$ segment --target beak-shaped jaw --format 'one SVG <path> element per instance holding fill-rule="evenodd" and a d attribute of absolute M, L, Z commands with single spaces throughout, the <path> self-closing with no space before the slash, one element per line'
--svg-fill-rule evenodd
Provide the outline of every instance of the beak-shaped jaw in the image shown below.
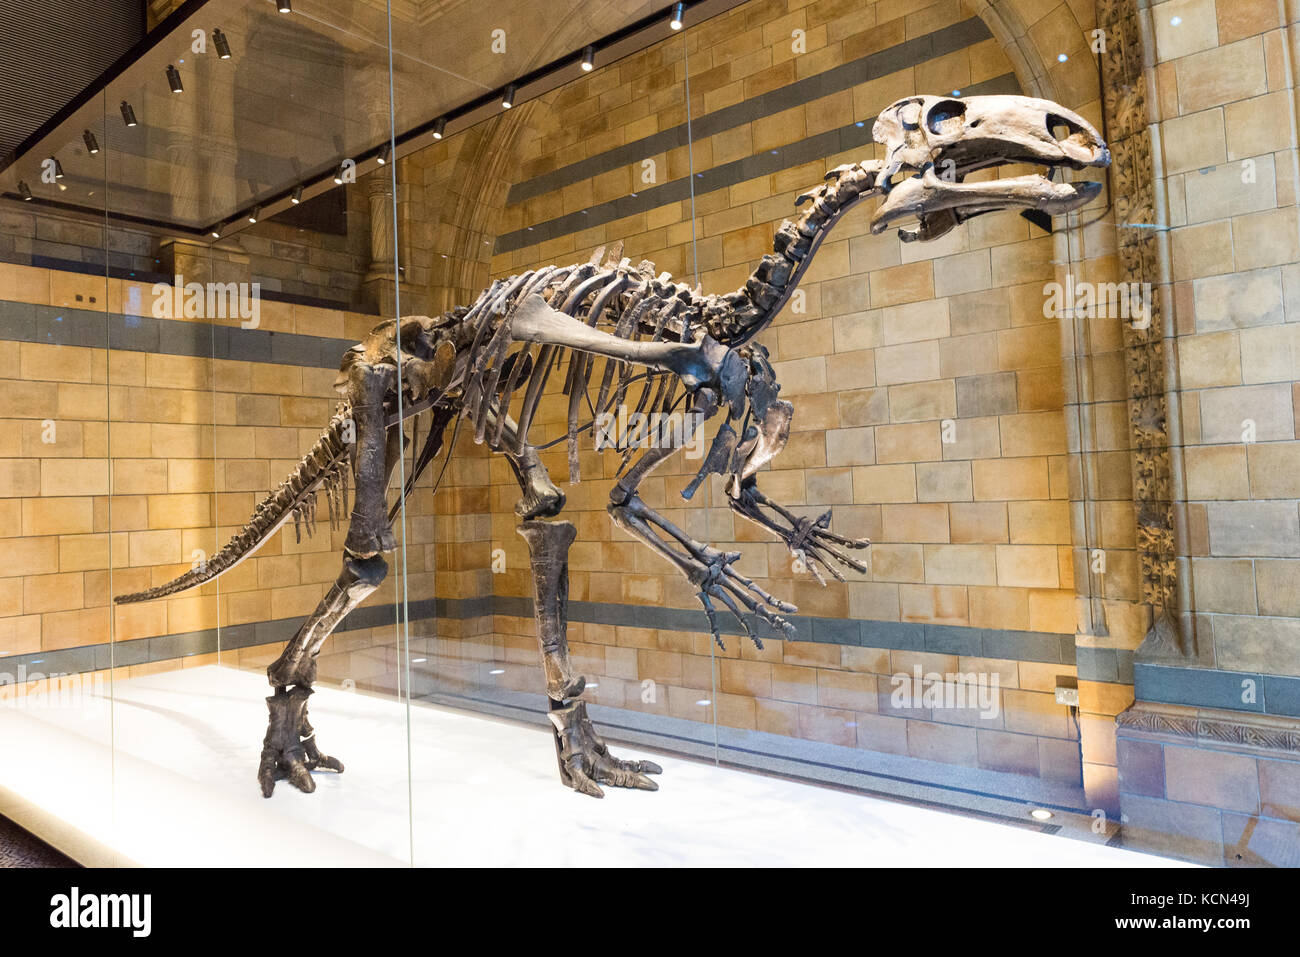
<path fill-rule="evenodd" d="M 1057 169 L 1106 168 L 1110 163 L 1110 151 L 1095 129 L 1080 116 L 1050 101 L 1011 95 L 958 98 L 919 96 L 900 100 L 879 114 L 872 136 L 886 147 L 886 159 L 878 180 L 886 197 L 873 217 L 872 231 L 878 234 L 900 219 L 917 219 L 917 229 L 899 233 L 906 240 L 927 240 L 939 237 L 964 220 L 981 213 L 1010 208 L 1031 209 L 1054 215 L 1081 207 L 1101 192 L 1101 182 L 1053 182 Z M 1030 164 L 1044 167 L 1047 175 L 1032 175 L 967 183 L 964 177 L 976 171 L 1009 164 Z"/>

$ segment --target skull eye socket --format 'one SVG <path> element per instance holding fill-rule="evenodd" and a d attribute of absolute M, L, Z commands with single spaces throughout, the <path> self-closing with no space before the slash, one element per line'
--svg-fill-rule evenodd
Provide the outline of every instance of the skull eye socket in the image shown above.
<path fill-rule="evenodd" d="M 1048 113 L 1046 119 L 1046 125 L 1048 133 L 1059 142 L 1069 140 L 1083 142 L 1087 140 L 1087 133 L 1080 125 L 1058 115 Z"/>
<path fill-rule="evenodd" d="M 960 130 L 963 126 L 967 109 L 966 104 L 958 100 L 950 99 L 937 103 L 930 109 L 926 121 L 927 127 L 931 133 L 940 136 L 946 136 L 954 134 Z"/>

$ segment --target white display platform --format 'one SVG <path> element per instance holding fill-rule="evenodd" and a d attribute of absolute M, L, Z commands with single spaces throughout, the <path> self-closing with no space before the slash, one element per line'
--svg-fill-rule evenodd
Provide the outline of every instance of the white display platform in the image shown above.
<path fill-rule="evenodd" d="M 608 788 L 602 801 L 581 796 L 559 785 L 552 741 L 547 731 L 468 713 L 323 688 L 312 697 L 310 714 L 323 750 L 345 761 L 346 774 L 316 773 L 317 792 L 306 796 L 282 781 L 270 801 L 261 797 L 254 777 L 266 724 L 266 682 L 261 675 L 211 665 L 116 682 L 113 708 L 103 699 L 70 707 L 0 705 L 0 809 L 85 863 L 133 863 L 148 866 L 397 866 L 416 865 L 483 866 L 1148 866 L 1180 863 L 1111 847 L 828 788 L 618 746 L 619 756 L 651 758 L 664 767 L 657 794 Z"/>

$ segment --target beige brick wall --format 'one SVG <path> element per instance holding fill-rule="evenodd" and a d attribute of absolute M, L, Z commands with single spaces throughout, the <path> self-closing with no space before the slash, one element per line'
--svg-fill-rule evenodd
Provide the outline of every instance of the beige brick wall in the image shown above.
<path fill-rule="evenodd" d="M 250 517 L 257 502 L 286 476 L 328 421 L 334 407 L 335 370 L 28 342 L 7 342 L 0 352 L 0 550 L 9 557 L 0 585 L 0 657 L 157 636 L 303 615 L 312 609 L 339 572 L 343 530 L 330 534 L 322 501 L 319 533 L 296 544 L 292 531 L 275 536 L 253 557 L 207 586 L 160 601 L 111 607 L 110 597 L 165 582 L 190 567 L 197 549 L 210 556 Z M 0 266 L 0 294 L 8 301 L 89 310 L 152 314 L 152 286 L 6 264 Z M 375 324 L 375 317 L 262 301 L 260 329 L 356 340 Z M 411 499 L 407 557 L 412 594 L 432 594 L 433 530 L 430 502 Z M 370 603 L 393 602 L 396 578 L 391 576 Z"/>
<path fill-rule="evenodd" d="M 1294 73 L 1287 60 L 1287 39 L 1277 4 L 1258 0 L 1172 0 L 1152 6 L 1160 123 L 1168 185 L 1172 272 L 1176 283 L 1178 348 L 1192 560 L 1191 575 L 1195 608 L 1202 616 L 1200 634 L 1209 661 L 1223 669 L 1300 676 L 1294 582 L 1300 577 L 1300 528 L 1296 508 L 1300 490 L 1300 444 L 1297 440 L 1297 336 L 1300 245 L 1297 232 L 1295 149 L 1292 129 Z"/>

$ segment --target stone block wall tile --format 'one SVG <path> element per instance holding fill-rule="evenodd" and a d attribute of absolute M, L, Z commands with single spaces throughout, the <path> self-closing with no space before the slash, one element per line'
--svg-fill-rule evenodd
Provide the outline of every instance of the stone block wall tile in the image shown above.
<path fill-rule="evenodd" d="M 1197 748 L 1168 745 L 1164 747 L 1166 794 L 1169 800 L 1258 814 L 1260 802 L 1259 777 L 1255 759 L 1248 756 Z"/>
<path fill-rule="evenodd" d="M 1162 745 L 1157 742 L 1139 741 L 1122 736 L 1117 739 L 1117 762 L 1121 792 L 1164 798 L 1165 794 L 1164 756 Z"/>

